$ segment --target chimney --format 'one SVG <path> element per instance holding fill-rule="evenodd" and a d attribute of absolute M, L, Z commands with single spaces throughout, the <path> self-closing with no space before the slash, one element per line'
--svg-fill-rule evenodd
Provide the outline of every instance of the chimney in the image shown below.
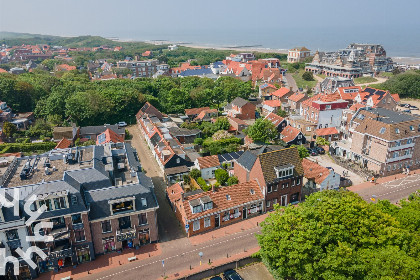
<path fill-rule="evenodd" d="M 216 188 L 215 185 L 212 185 L 212 192 L 216 192 Z"/>

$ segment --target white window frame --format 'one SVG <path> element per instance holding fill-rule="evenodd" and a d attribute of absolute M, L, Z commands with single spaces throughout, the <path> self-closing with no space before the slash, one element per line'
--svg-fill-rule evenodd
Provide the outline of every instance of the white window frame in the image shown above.
<path fill-rule="evenodd" d="M 200 228 L 200 220 L 195 220 L 197 221 L 193 221 L 193 231 L 198 231 Z"/>
<path fill-rule="evenodd" d="M 206 228 L 211 226 L 211 218 L 209 217 L 205 217 L 204 220 L 204 227 Z"/>

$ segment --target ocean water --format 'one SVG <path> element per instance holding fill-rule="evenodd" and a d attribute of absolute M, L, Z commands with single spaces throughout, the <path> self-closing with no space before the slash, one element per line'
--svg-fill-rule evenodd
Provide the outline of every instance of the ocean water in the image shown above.
<path fill-rule="evenodd" d="M 292 24 L 286 24 L 282 26 L 253 29 L 248 27 L 248 24 L 244 24 L 244 27 L 227 28 L 217 27 L 210 29 L 201 29 L 193 26 L 190 30 L 172 28 L 164 30 L 155 30 L 152 32 L 136 32 L 133 28 L 128 32 L 120 32 L 117 37 L 122 39 L 141 40 L 165 40 L 173 42 L 179 42 L 212 46 L 232 47 L 233 46 L 256 46 L 264 48 L 279 49 L 289 49 L 298 46 L 305 46 L 313 51 L 317 50 L 324 51 L 333 51 L 338 49 L 347 47 L 350 43 L 366 43 L 379 44 L 383 45 L 389 56 L 398 57 L 420 57 L 420 28 L 416 26 L 409 26 L 402 28 L 393 27 L 391 28 L 378 28 L 374 26 L 363 26 L 351 28 L 340 28 L 336 27 L 324 28 L 311 28 L 309 24 L 307 29 L 294 28 Z"/>

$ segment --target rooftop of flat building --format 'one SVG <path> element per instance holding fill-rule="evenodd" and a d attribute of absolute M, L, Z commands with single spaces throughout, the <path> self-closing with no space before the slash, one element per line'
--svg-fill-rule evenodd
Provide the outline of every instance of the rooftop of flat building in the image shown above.
<path fill-rule="evenodd" d="M 406 113 L 398 111 L 394 111 L 383 108 L 374 108 L 366 107 L 368 108 L 363 108 L 360 110 L 364 110 L 376 115 L 377 115 L 377 120 L 384 123 L 388 124 L 392 124 L 410 121 L 419 120 L 420 122 L 420 117 L 416 115 Z"/>

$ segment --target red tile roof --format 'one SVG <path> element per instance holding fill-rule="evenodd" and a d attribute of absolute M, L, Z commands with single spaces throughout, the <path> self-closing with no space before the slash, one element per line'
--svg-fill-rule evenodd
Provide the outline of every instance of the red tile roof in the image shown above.
<path fill-rule="evenodd" d="M 272 93 L 271 94 L 280 98 L 289 93 L 290 91 L 290 89 L 286 87 L 281 87 L 283 88 L 280 88 Z"/>
<path fill-rule="evenodd" d="M 300 130 L 289 125 L 285 127 L 281 133 L 282 137 L 282 140 L 286 142 L 286 143 L 292 141 L 297 137 L 300 132 Z"/>
<path fill-rule="evenodd" d="M 228 117 L 228 120 L 232 120 L 230 121 L 237 123 L 239 125 L 243 125 L 248 126 L 248 124 L 244 121 L 238 118 L 234 117 Z"/>
<path fill-rule="evenodd" d="M 151 55 L 153 53 L 150 51 L 146 51 L 143 53 L 142 54 L 143 57 L 147 57 Z"/>
<path fill-rule="evenodd" d="M 210 114 L 213 115 L 218 113 L 217 109 L 209 109 L 201 111 L 199 115 L 194 119 L 197 120 L 201 120 L 206 117 L 206 114 Z"/>
<path fill-rule="evenodd" d="M 266 88 L 268 88 L 266 87 L 277 89 L 274 85 L 266 83 L 263 84 L 258 87 L 263 88 L 261 87 Z"/>
<path fill-rule="evenodd" d="M 0 73 L 7 73 L 7 71 L 1 68 L 0 69 Z"/>
<path fill-rule="evenodd" d="M 123 137 L 112 130 L 108 128 L 102 133 L 97 136 L 96 144 L 98 145 L 100 144 L 111 143 L 115 143 L 124 142 L 124 138 Z M 101 137 L 101 135 L 105 135 L 105 137 L 104 139 L 100 139 Z M 101 140 L 103 141 L 100 141 Z"/>
<path fill-rule="evenodd" d="M 68 71 L 75 70 L 76 68 L 76 66 L 71 66 L 67 64 L 61 64 L 56 66 L 57 71 Z"/>
<path fill-rule="evenodd" d="M 273 123 L 276 127 L 282 122 L 284 121 L 284 118 L 281 117 L 274 113 L 270 113 L 264 118 L 267 119 Z"/>
<path fill-rule="evenodd" d="M 281 101 L 279 100 L 265 100 L 263 104 L 274 108 L 281 107 Z"/>
<path fill-rule="evenodd" d="M 201 170 L 202 169 L 214 167 L 220 166 L 220 163 L 217 155 L 213 155 L 211 156 L 201 157 L 197 158 L 198 164 Z"/>
<path fill-rule="evenodd" d="M 319 136 L 323 136 L 339 134 L 338 130 L 334 127 L 329 127 L 327 128 L 320 128 L 315 130 L 316 135 Z"/>
<path fill-rule="evenodd" d="M 200 107 L 202 108 L 197 108 L 185 109 L 185 113 L 187 116 L 190 115 L 196 115 L 200 114 L 203 110 L 207 110 L 211 108 L 209 107 Z"/>
<path fill-rule="evenodd" d="M 362 90 L 360 86 L 352 86 L 350 87 L 340 87 L 338 88 L 338 92 L 341 98 L 341 99 L 346 100 L 354 100 L 354 99 Z M 349 90 L 357 90 L 357 92 L 345 92 Z"/>
<path fill-rule="evenodd" d="M 183 208 L 185 212 L 185 217 L 188 221 L 199 217 L 206 216 L 212 213 L 219 213 L 231 208 L 238 207 L 241 205 L 264 199 L 264 196 L 257 182 L 255 181 L 251 181 L 243 183 L 219 188 L 215 191 L 210 191 L 201 193 L 184 198 L 183 204 Z M 209 197 L 213 203 L 213 208 L 208 210 L 203 211 L 199 213 L 192 213 L 190 205 L 190 201 L 201 198 L 207 196 Z"/>
<path fill-rule="evenodd" d="M 400 101 L 400 99 L 399 94 L 391 94 L 391 95 L 396 102 L 399 103 Z"/>
<path fill-rule="evenodd" d="M 69 140 L 65 138 L 64 138 L 56 145 L 55 149 L 64 149 L 69 148 L 72 144 L 73 143 Z"/>
<path fill-rule="evenodd" d="M 307 95 L 304 93 L 296 93 L 292 95 L 287 98 L 292 101 L 297 102 L 304 98 Z"/>
<path fill-rule="evenodd" d="M 327 178 L 331 171 L 328 169 L 308 159 L 304 158 L 302 161 L 302 165 L 304 170 L 304 176 L 309 179 L 314 179 L 316 184 L 320 184 Z"/>
<path fill-rule="evenodd" d="M 366 105 L 358 103 L 356 103 L 352 105 L 349 109 L 356 112 L 358 109 L 363 108 L 366 106 Z"/>

